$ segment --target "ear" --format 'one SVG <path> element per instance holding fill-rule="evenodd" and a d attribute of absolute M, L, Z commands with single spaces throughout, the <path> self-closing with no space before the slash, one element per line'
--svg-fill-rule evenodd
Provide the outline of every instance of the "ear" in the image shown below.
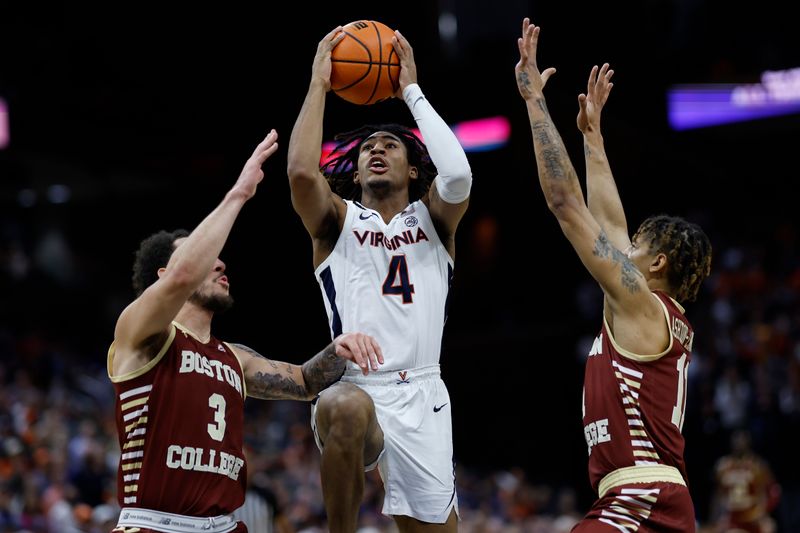
<path fill-rule="evenodd" d="M 353 175 L 353 181 L 355 184 L 359 184 L 359 172 L 357 171 L 355 171 Z"/>
<path fill-rule="evenodd" d="M 409 177 L 412 181 L 413 180 L 418 178 L 418 170 L 416 166 L 411 166 L 409 170 Z"/>
<path fill-rule="evenodd" d="M 157 273 L 159 278 L 166 272 L 166 268 L 162 267 L 158 269 Z"/>
<path fill-rule="evenodd" d="M 666 275 L 667 264 L 668 260 L 664 253 L 657 253 L 654 257 L 650 264 L 649 269 L 650 272 L 657 275 L 662 276 Z"/>

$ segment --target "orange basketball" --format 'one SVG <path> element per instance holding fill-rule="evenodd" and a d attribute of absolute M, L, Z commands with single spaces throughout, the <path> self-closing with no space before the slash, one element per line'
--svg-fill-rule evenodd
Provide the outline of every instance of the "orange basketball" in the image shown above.
<path fill-rule="evenodd" d="M 394 35 L 394 31 L 380 22 L 369 20 L 358 20 L 350 23 L 343 27 L 344 37 L 332 51 L 331 90 L 340 97 L 352 103 L 362 105 L 372 104 L 391 97 L 397 91 L 400 68 L 399 59 L 392 45 L 391 39 Z"/>

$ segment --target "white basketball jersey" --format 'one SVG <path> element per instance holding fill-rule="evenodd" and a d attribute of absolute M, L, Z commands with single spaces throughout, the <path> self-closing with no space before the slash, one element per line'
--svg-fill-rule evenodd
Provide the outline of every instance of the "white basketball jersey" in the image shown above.
<path fill-rule="evenodd" d="M 345 200 L 347 205 L 346 219 L 338 240 L 332 252 L 315 271 L 327 310 L 332 338 L 343 332 L 361 332 L 373 336 L 380 344 L 385 361 L 380 371 L 402 370 L 438 364 L 454 263 L 439 238 L 427 208 L 422 201 L 415 201 L 386 224 L 378 213 L 356 202 Z M 355 363 L 348 363 L 355 369 Z"/>

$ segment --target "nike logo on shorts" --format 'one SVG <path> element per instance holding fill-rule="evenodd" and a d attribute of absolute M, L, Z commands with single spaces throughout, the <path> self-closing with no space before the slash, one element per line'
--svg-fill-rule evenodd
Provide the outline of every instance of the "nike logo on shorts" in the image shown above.
<path fill-rule="evenodd" d="M 439 406 L 438 407 L 434 405 L 433 410 L 433 411 L 438 413 L 441 409 L 447 405 L 447 403 L 446 403 Z"/>

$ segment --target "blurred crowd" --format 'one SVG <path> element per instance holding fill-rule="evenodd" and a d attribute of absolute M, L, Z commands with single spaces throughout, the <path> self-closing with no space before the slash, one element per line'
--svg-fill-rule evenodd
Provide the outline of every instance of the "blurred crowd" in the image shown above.
<path fill-rule="evenodd" d="M 780 224 L 759 242 L 715 242 L 714 272 L 688 314 L 697 332 L 689 380 L 689 398 L 684 432 L 687 442 L 686 459 L 700 527 L 703 531 L 724 531 L 718 527 L 734 501 L 724 486 L 725 457 L 733 451 L 732 438 L 741 429 L 748 433 L 751 453 L 772 477 L 762 486 L 749 485 L 749 499 L 763 501 L 763 510 L 775 531 L 800 531 L 800 462 L 795 448 L 800 436 L 800 256 L 795 228 Z M 0 532 L 100 533 L 112 530 L 118 514 L 115 479 L 119 453 L 113 415 L 114 399 L 101 350 L 87 356 L 79 345 L 39 328 L 19 328 L 13 310 L 6 309 L 0 322 Z M 246 441 L 249 464 L 248 516 L 270 516 L 271 530 L 283 533 L 325 531 L 325 517 L 319 477 L 319 456 L 308 424 L 309 406 L 301 402 L 248 400 Z M 584 477 L 559 486 L 532 480 L 522 468 L 485 471 L 457 463 L 457 481 L 463 532 L 505 532 L 566 533 L 586 510 L 576 498 L 576 486 L 587 484 Z M 35 258 L 26 257 L 21 248 L 6 240 L 0 249 L 3 289 L 12 293 L 38 275 Z M 368 475 L 360 523 L 363 532 L 395 531 L 391 521 L 380 513 L 382 490 L 377 470 Z M 573 328 L 586 334 L 575 345 L 577 366 L 599 323 L 595 308 L 586 310 Z M 576 305 L 596 298 L 594 283 L 576 288 Z M 250 531 L 263 531 L 252 522 Z M 91 334 L 90 324 L 82 334 Z"/>

